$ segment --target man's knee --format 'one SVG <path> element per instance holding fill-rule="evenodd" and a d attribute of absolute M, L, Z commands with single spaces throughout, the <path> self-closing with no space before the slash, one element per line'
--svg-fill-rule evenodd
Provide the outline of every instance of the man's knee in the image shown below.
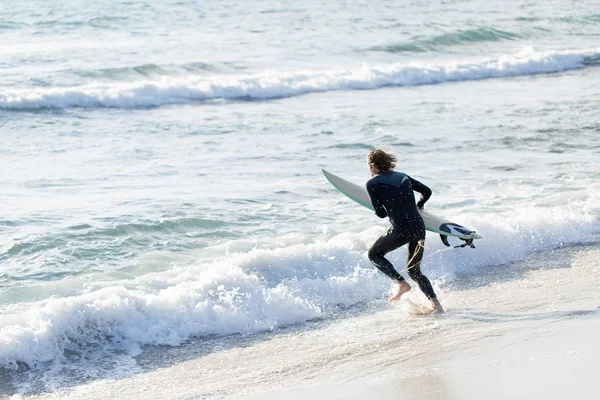
<path fill-rule="evenodd" d="M 369 260 L 373 261 L 373 259 L 382 255 L 380 251 L 378 251 L 374 246 L 370 248 L 368 252 L 368 256 Z"/>

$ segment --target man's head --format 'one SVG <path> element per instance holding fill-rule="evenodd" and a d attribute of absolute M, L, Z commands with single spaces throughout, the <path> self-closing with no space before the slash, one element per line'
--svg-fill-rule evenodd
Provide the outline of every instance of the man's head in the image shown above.
<path fill-rule="evenodd" d="M 371 174 L 371 175 L 375 175 L 380 172 L 383 173 L 387 173 L 393 171 L 396 165 L 397 159 L 395 155 L 390 152 L 385 151 L 380 149 L 374 149 L 369 152 L 367 156 L 367 160 Z"/>

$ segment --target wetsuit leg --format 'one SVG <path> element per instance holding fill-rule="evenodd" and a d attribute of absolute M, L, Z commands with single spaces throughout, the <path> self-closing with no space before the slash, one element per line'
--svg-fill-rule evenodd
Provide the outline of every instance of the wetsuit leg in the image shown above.
<path fill-rule="evenodd" d="M 368 253 L 368 256 L 371 262 L 382 272 L 393 280 L 399 283 L 403 281 L 404 279 L 395 269 L 390 261 L 387 260 L 384 256 L 388 253 L 406 244 L 409 241 L 397 235 L 391 228 L 387 233 L 382 236 L 373 244 Z"/>
<path fill-rule="evenodd" d="M 420 239 L 416 239 L 410 242 L 408 248 L 408 273 L 412 280 L 416 282 L 420 289 L 430 300 L 437 297 L 428 278 L 420 271 L 420 264 L 422 260 L 424 251 L 424 238 Z"/>

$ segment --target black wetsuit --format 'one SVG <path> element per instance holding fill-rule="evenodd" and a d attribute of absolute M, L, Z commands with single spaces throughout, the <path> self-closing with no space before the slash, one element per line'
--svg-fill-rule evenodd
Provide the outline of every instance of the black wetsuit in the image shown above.
<path fill-rule="evenodd" d="M 400 282 L 404 279 L 384 256 L 388 253 L 408 243 L 408 275 L 415 281 L 426 296 L 430 299 L 437 297 L 428 278 L 421 273 L 420 266 L 424 251 L 425 227 L 423 220 L 416 207 L 422 207 L 432 194 L 431 190 L 426 186 L 405 174 L 398 172 L 378 173 L 368 181 L 366 187 L 377 216 L 381 218 L 389 217 L 391 228 L 373 244 L 368 253 L 369 259 L 379 270 L 396 282 Z M 415 202 L 414 190 L 422 194 L 418 203 Z"/>

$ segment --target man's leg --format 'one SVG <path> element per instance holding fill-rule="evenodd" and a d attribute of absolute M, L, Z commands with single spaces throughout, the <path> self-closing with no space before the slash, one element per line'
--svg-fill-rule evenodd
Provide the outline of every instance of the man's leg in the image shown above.
<path fill-rule="evenodd" d="M 385 258 L 385 255 L 391 251 L 396 249 L 404 244 L 398 236 L 390 230 L 382 236 L 373 244 L 368 253 L 368 256 L 371 262 L 382 272 L 398 284 L 398 288 L 394 296 L 390 297 L 389 301 L 397 301 L 406 292 L 410 291 L 411 287 L 396 270 L 390 261 Z"/>
<path fill-rule="evenodd" d="M 424 239 L 419 240 L 414 240 L 409 243 L 408 250 L 408 266 L 407 264 L 408 273 L 412 280 L 415 281 L 421 290 L 427 297 L 431 301 L 435 312 L 445 312 L 437 299 L 437 297 L 429 280 L 420 270 L 420 264 L 422 260 L 424 251 Z"/>

